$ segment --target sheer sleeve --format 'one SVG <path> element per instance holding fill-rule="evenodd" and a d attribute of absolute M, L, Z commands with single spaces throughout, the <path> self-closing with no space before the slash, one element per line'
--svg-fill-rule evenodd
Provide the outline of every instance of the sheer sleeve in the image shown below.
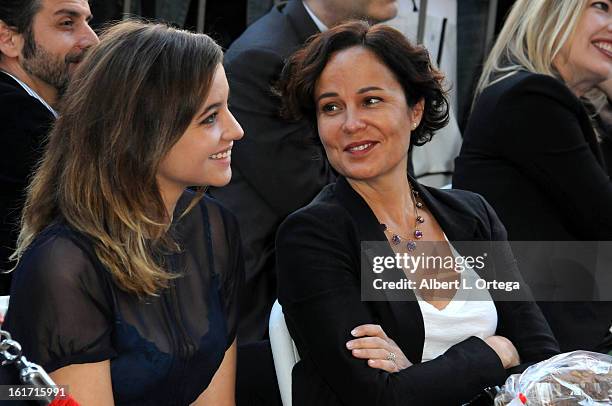
<path fill-rule="evenodd" d="M 96 269 L 87 253 L 80 245 L 76 237 L 68 232 L 52 232 L 48 231 L 40 235 L 26 253 L 15 272 L 12 285 L 10 305 L 4 326 L 22 346 L 24 355 L 30 360 L 41 365 L 49 372 L 71 364 L 98 362 L 115 356 L 117 351 L 112 347 L 110 334 L 113 326 L 112 303 L 105 277 Z"/>
<path fill-rule="evenodd" d="M 228 330 L 227 341 L 227 348 L 231 345 L 236 337 L 239 320 L 240 300 L 245 278 L 244 271 L 244 263 L 239 229 L 237 221 L 233 214 L 223 207 L 216 201 L 212 199 L 207 199 L 215 265 L 215 269 L 220 278 L 221 301 L 223 306 Z"/>

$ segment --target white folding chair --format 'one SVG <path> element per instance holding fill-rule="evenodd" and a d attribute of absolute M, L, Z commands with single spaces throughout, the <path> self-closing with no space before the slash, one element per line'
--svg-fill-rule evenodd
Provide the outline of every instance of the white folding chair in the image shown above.
<path fill-rule="evenodd" d="M 288 331 L 281 305 L 276 300 L 271 311 L 269 322 L 269 334 L 275 368 L 283 406 L 292 406 L 292 371 L 293 367 L 300 359 L 296 346 Z"/>
<path fill-rule="evenodd" d="M 8 309 L 10 296 L 6 295 L 8 296 L 0 296 L 0 316 L 4 317 Z"/>

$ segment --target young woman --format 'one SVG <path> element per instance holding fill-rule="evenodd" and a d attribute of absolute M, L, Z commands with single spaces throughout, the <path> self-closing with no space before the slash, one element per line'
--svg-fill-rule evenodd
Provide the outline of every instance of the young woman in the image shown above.
<path fill-rule="evenodd" d="M 49 138 L 43 159 L 30 184 L 15 258 L 19 261 L 13 279 L 10 308 L 4 325 L 21 344 L 29 359 L 44 366 L 57 384 L 68 385 L 71 396 L 84 405 L 134 404 L 161 405 L 179 404 L 234 405 L 237 308 L 243 273 L 238 230 L 234 217 L 200 191 L 186 191 L 187 186 L 224 185 L 231 179 L 231 145 L 244 134 L 227 107 L 228 85 L 222 65 L 222 50 L 208 36 L 173 29 L 163 25 L 123 22 L 109 29 L 80 66 L 65 95 L 60 116 Z"/>

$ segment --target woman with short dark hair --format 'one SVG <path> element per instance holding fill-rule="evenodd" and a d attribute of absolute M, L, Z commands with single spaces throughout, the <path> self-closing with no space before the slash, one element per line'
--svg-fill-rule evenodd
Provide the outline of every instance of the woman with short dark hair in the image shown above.
<path fill-rule="evenodd" d="M 432 66 L 425 48 L 413 45 L 398 31 L 383 25 L 370 26 L 365 22 L 348 22 L 316 36 L 305 47 L 292 56 L 285 67 L 279 87 L 285 103 L 285 115 L 296 118 L 307 116 L 313 121 L 330 163 L 340 175 L 338 182 L 328 186 L 307 206 L 289 216 L 280 228 L 277 237 L 279 299 L 290 331 L 302 359 L 293 369 L 293 405 L 456 405 L 470 400 L 486 387 L 503 384 L 508 372 L 520 370 L 558 352 L 557 345 L 538 308 L 529 299 L 526 287 L 511 301 L 493 300 L 500 296 L 491 289 L 478 292 L 453 287 L 453 282 L 479 283 L 480 278 L 521 282 L 505 239 L 505 231 L 492 209 L 481 197 L 473 193 L 424 187 L 407 175 L 408 148 L 428 141 L 436 130 L 447 124 L 448 108 L 440 73 Z M 460 271 L 416 266 L 411 279 L 405 265 L 394 265 L 385 270 L 375 270 L 380 258 L 392 259 L 405 254 L 414 258 L 428 253 L 433 258 L 450 258 L 452 263 L 462 263 L 474 250 L 459 243 L 470 240 L 487 247 L 496 241 L 499 254 L 480 275 L 473 266 Z M 420 284 L 400 290 L 371 291 L 383 282 L 401 283 L 406 279 Z M 449 282 L 449 288 L 431 288 L 420 283 L 432 279 Z"/>

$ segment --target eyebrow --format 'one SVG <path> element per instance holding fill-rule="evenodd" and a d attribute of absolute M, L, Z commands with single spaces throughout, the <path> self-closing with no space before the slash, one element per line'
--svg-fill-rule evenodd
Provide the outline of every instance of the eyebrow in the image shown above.
<path fill-rule="evenodd" d="M 76 17 L 80 17 L 85 14 L 83 14 L 77 11 L 69 9 L 60 9 L 53 14 L 56 15 L 66 15 L 68 16 L 78 18 Z M 85 18 L 88 23 L 93 17 L 93 14 L 87 14 Z"/>
<path fill-rule="evenodd" d="M 382 88 L 375 86 L 370 86 L 359 89 L 356 94 L 362 94 L 375 90 L 383 90 Z M 334 92 L 328 92 L 321 94 L 316 100 L 318 103 L 321 99 L 325 98 L 334 97 L 338 96 L 338 94 Z"/>
<path fill-rule="evenodd" d="M 218 102 L 220 103 L 215 103 L 210 105 L 205 108 L 203 112 L 198 115 L 198 119 L 202 118 L 204 116 L 210 111 L 216 108 L 218 108 L 222 106 L 222 103 Z"/>

